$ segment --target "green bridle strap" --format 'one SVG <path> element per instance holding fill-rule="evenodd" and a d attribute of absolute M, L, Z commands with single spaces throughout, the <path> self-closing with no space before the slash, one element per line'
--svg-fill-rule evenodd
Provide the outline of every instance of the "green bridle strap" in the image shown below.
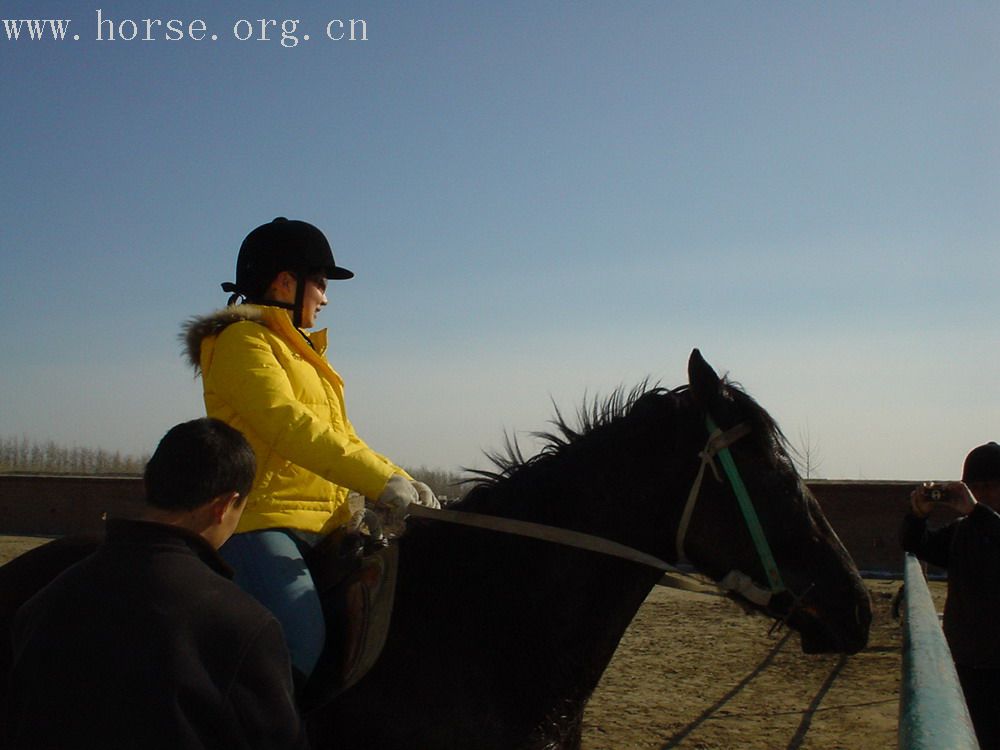
<path fill-rule="evenodd" d="M 736 497 L 759 556 L 773 594 L 777 594 L 786 590 L 766 537 L 748 492 L 744 484 L 728 447 L 723 447 L 717 451 L 717 455 Z M 709 415 L 705 417 L 709 435 L 716 433 L 719 429 Z"/>

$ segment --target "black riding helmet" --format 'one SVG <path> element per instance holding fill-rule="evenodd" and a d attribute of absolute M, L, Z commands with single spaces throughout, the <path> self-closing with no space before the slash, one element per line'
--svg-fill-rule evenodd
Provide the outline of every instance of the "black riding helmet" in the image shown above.
<path fill-rule="evenodd" d="M 303 281 L 311 273 L 323 273 L 327 279 L 346 280 L 355 276 L 350 270 L 336 265 L 331 248 L 325 236 L 318 228 L 307 222 L 278 217 L 271 222 L 260 226 L 249 233 L 243 241 L 238 254 L 235 283 L 226 282 L 221 285 L 224 291 L 232 293 L 228 304 L 233 305 L 240 296 L 250 303 L 261 303 L 270 284 L 281 271 L 288 271 Z M 292 305 L 269 301 L 267 304 L 293 309 L 295 327 L 301 327 L 301 309 L 305 284 L 300 282 L 297 287 L 296 302 Z"/>

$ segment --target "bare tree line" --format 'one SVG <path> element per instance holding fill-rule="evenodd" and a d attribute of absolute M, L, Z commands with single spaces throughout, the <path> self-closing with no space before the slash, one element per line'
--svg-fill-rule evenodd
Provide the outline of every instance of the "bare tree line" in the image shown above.
<path fill-rule="evenodd" d="M 54 441 L 37 442 L 25 436 L 18 438 L 0 438 L 0 472 L 26 472 L 52 474 L 109 475 L 141 475 L 149 455 L 138 456 L 122 455 L 120 451 L 108 451 L 103 449 L 75 446 L 71 448 L 60 445 Z"/>
<path fill-rule="evenodd" d="M 71 448 L 59 444 L 52 440 L 41 442 L 35 441 L 24 436 L 19 438 L 0 438 L 0 472 L 17 472 L 47 474 L 88 475 L 141 475 L 150 454 L 136 457 L 102 449 L 75 446 Z M 413 477 L 428 484 L 437 495 L 452 498 L 464 495 L 463 477 L 456 473 L 422 466 L 416 469 L 407 469 Z"/>

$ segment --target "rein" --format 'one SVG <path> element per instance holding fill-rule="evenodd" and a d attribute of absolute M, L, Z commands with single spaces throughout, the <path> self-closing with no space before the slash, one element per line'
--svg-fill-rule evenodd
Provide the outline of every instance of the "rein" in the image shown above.
<path fill-rule="evenodd" d="M 441 521 L 454 524 L 500 532 L 550 542 L 607 555 L 637 563 L 662 571 L 664 575 L 659 584 L 681 589 L 702 592 L 702 587 L 670 573 L 684 574 L 668 563 L 654 556 L 623 544 L 590 534 L 537 523 L 471 512 L 432 508 L 411 504 L 407 509 L 408 516 Z"/>

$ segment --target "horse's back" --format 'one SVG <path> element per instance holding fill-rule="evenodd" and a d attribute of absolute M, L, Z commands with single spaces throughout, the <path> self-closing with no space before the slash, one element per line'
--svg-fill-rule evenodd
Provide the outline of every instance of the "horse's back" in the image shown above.
<path fill-rule="evenodd" d="M 102 541 L 98 536 L 74 536 L 57 539 L 30 550 L 0 567 L 0 658 L 0 715 L 4 714 L 6 699 L 5 691 L 13 659 L 12 630 L 14 617 L 19 607 L 65 570 L 94 552 Z"/>
<path fill-rule="evenodd" d="M 67 568 L 92 553 L 102 541 L 96 536 L 73 536 L 56 539 L 26 552 L 0 567 L 0 623 L 8 624 L 19 607 L 32 596 Z"/>

